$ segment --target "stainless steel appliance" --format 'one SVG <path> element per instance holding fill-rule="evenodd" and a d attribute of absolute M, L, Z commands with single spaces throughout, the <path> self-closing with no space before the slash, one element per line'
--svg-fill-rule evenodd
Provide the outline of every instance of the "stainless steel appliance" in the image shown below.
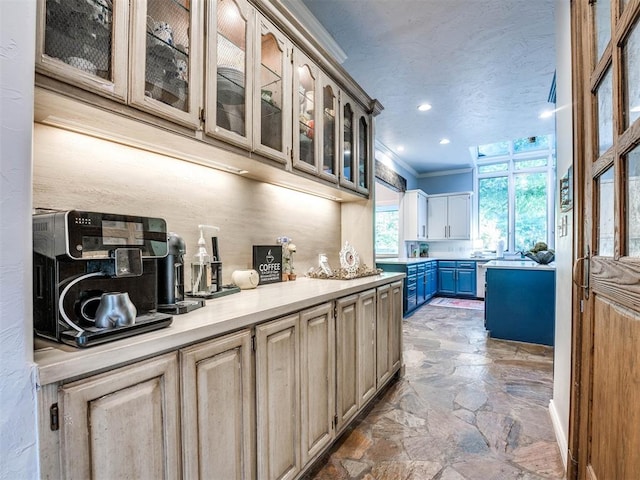
<path fill-rule="evenodd" d="M 34 258 L 33 266 L 34 330 L 37 335 L 76 346 L 84 347 L 122 338 L 168 326 L 172 321 L 172 315 L 157 312 L 157 259 L 167 256 L 167 239 L 166 222 L 159 218 L 71 210 L 59 212 L 37 214 L 33 215 L 33 236 Z M 120 308 L 136 314 L 133 321 L 96 322 L 96 314 L 109 297 L 108 293 L 127 293 L 134 310 L 126 301 Z M 114 317 L 132 314 L 122 311 L 112 311 Z"/>

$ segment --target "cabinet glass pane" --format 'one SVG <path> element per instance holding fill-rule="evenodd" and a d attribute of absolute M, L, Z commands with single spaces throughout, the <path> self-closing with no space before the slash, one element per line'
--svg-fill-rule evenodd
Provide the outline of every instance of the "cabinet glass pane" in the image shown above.
<path fill-rule="evenodd" d="M 613 114 L 612 75 L 611 68 L 609 68 L 605 76 L 598 87 L 596 92 L 598 107 L 598 126 L 599 154 L 601 155 L 607 151 L 613 144 Z"/>
<path fill-rule="evenodd" d="M 346 104 L 343 108 L 343 172 L 342 172 L 344 179 L 350 182 L 354 182 L 353 159 L 352 155 L 354 135 L 353 122 L 353 112 L 349 104 Z"/>
<path fill-rule="evenodd" d="M 50 57 L 58 59 L 72 66 L 85 72 L 112 81 L 112 0 L 57 1 L 53 0 L 46 0 L 45 38 L 44 53 Z"/>
<path fill-rule="evenodd" d="M 604 256 L 613 256 L 614 250 L 614 174 L 613 167 L 609 167 L 597 180 L 598 202 L 598 246 L 597 255 Z"/>
<path fill-rule="evenodd" d="M 358 186 L 364 188 L 368 188 L 368 125 L 365 117 L 361 117 L 359 121 L 358 140 Z"/>
<path fill-rule="evenodd" d="M 323 171 L 328 174 L 334 174 L 336 137 L 335 133 L 336 119 L 336 113 L 337 97 L 331 86 L 324 86 L 323 91 Z"/>
<path fill-rule="evenodd" d="M 149 0 L 147 10 L 146 53 L 145 78 L 145 95 L 184 111 L 188 111 L 189 48 L 190 40 L 189 36 L 190 14 L 188 7 L 189 0 L 181 2 L 172 0 Z"/>
<path fill-rule="evenodd" d="M 627 156 L 626 204 L 627 226 L 627 255 L 635 257 L 640 257 L 640 146 L 636 146 Z"/>
<path fill-rule="evenodd" d="M 640 22 L 636 22 L 631 33 L 627 39 L 623 49 L 624 66 L 626 73 L 626 101 L 625 105 L 626 109 L 625 116 L 626 120 L 625 125 L 626 129 L 636 120 L 640 117 Z"/>
<path fill-rule="evenodd" d="M 595 34 L 596 32 L 595 38 L 597 50 L 597 55 L 596 62 L 600 59 L 611 37 L 611 4 L 610 0 L 598 0 L 593 3 L 594 12 Z"/>
<path fill-rule="evenodd" d="M 547 173 L 538 173 L 518 174 L 514 176 L 515 190 L 515 251 L 529 251 L 538 242 L 542 241 L 546 242 L 548 237 L 547 232 Z"/>
<path fill-rule="evenodd" d="M 217 86 L 216 125 L 245 137 L 246 121 L 245 103 L 246 45 L 247 21 L 243 17 L 238 7 L 233 0 L 219 0 L 217 11 Z"/>
<path fill-rule="evenodd" d="M 282 116 L 283 94 L 283 76 L 284 54 L 273 34 L 269 33 L 261 36 L 260 86 L 261 92 L 261 144 L 269 147 L 281 152 L 283 148 L 283 121 Z"/>
<path fill-rule="evenodd" d="M 315 88 L 315 80 L 308 65 L 299 65 L 298 72 L 299 83 L 297 88 L 298 94 L 298 101 L 299 147 L 299 160 L 310 165 L 315 165 L 314 132 L 314 110 Z"/>

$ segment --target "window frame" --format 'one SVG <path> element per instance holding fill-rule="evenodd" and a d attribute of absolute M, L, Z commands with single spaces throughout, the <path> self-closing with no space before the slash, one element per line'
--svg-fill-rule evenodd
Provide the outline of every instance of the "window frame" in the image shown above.
<path fill-rule="evenodd" d="M 474 191 L 479 193 L 480 181 L 485 178 L 508 177 L 508 232 L 504 247 L 506 252 L 515 252 L 516 227 L 515 222 L 515 175 L 538 173 L 546 173 L 548 194 L 546 199 L 547 219 L 547 237 L 545 241 L 550 248 L 555 248 L 555 201 L 556 189 L 555 135 L 550 135 L 548 147 L 543 149 L 514 153 L 514 142 L 510 142 L 508 154 L 504 155 L 488 157 L 479 157 L 476 148 L 474 167 Z M 480 223 L 479 219 L 480 207 L 479 194 L 473 196 L 474 237 L 480 239 Z M 518 161 L 547 158 L 547 165 L 542 167 L 516 168 Z M 506 163 L 508 166 L 506 170 L 484 173 L 478 173 L 482 167 Z M 488 250 L 493 250 L 495 246 L 487 246 Z"/>

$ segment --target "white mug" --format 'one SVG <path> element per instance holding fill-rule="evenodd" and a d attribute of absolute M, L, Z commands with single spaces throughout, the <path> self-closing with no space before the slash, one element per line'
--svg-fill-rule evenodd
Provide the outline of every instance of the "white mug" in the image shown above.
<path fill-rule="evenodd" d="M 250 269 L 252 270 L 237 270 L 232 273 L 232 282 L 242 290 L 247 289 L 252 289 L 257 287 L 259 282 L 259 275 L 256 270 Z"/>

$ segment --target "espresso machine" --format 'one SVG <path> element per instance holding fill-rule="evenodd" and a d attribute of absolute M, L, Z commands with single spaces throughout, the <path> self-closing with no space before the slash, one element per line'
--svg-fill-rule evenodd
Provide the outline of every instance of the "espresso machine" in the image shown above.
<path fill-rule="evenodd" d="M 158 310 L 164 312 L 176 314 L 183 314 L 205 306 L 206 300 L 196 298 L 185 300 L 184 277 L 184 256 L 186 253 L 186 246 L 184 241 L 181 237 L 171 231 L 168 236 L 168 254 L 162 259 L 158 260 Z"/>
<path fill-rule="evenodd" d="M 79 347 L 86 347 L 162 328 L 171 324 L 173 316 L 157 311 L 157 262 L 168 254 L 166 222 L 159 218 L 71 210 L 58 212 L 33 214 L 33 235 L 34 257 L 33 265 L 34 329 L 38 336 Z"/>

